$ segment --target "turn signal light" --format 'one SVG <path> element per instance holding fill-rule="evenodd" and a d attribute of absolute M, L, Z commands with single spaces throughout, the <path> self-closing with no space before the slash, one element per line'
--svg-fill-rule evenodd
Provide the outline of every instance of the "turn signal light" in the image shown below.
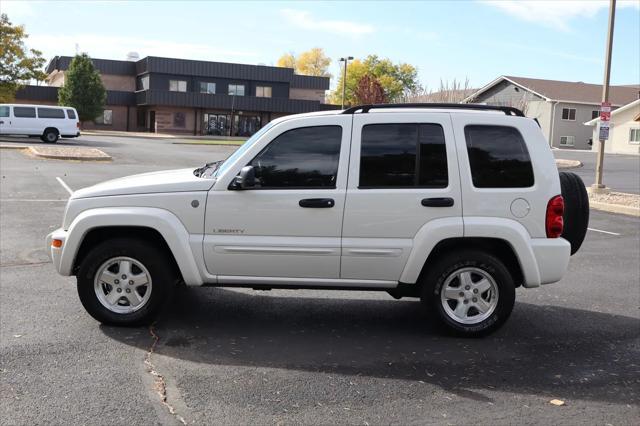
<path fill-rule="evenodd" d="M 563 221 L 564 205 L 564 201 L 562 195 L 558 195 L 550 199 L 548 203 L 546 214 L 546 232 L 547 238 L 559 238 L 562 234 L 564 225 Z"/>
<path fill-rule="evenodd" d="M 51 243 L 51 246 L 55 248 L 61 248 L 63 244 L 63 241 L 59 239 L 53 239 Z"/>

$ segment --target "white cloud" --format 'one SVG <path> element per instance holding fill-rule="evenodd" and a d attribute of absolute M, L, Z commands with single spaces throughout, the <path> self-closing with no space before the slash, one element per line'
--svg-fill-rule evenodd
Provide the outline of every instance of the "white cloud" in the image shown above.
<path fill-rule="evenodd" d="M 511 15 L 523 20 L 554 28 L 563 31 L 567 31 L 570 29 L 569 22 L 575 18 L 588 18 L 592 17 L 601 10 L 608 8 L 609 2 L 605 0 L 577 1 L 561 0 L 550 1 L 535 0 L 481 0 L 481 2 L 499 9 Z M 640 0 L 622 0 L 617 2 L 618 8 L 623 7 L 631 7 L 640 8 Z"/>
<path fill-rule="evenodd" d="M 371 25 L 359 23 L 351 21 L 335 20 L 325 20 L 314 18 L 310 12 L 306 11 L 290 9 L 282 9 L 281 13 L 290 24 L 303 29 L 323 31 L 331 33 L 355 36 L 359 36 L 371 33 L 375 30 Z"/>
<path fill-rule="evenodd" d="M 32 34 L 27 41 L 29 47 L 41 50 L 47 59 L 56 55 L 72 55 L 76 53 L 76 43 L 80 52 L 85 52 L 94 58 L 117 59 L 124 60 L 128 52 L 134 51 L 139 53 L 140 57 L 153 56 L 173 57 L 177 58 L 220 61 L 236 61 L 240 60 L 251 62 L 260 56 L 257 52 L 238 50 L 224 50 L 215 45 L 192 43 L 188 43 L 117 36 L 107 36 L 91 34 Z"/>

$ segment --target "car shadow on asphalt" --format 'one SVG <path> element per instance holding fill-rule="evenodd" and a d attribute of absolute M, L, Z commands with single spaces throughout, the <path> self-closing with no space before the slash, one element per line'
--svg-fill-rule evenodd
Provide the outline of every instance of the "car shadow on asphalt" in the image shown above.
<path fill-rule="evenodd" d="M 170 307 L 155 327 L 160 339 L 155 353 L 181 360 L 216 365 L 282 368 L 322 373 L 396 379 L 430 383 L 460 396 L 486 402 L 493 401 L 482 392 L 490 390 L 622 403 L 637 404 L 640 388 L 640 368 L 638 344 L 640 337 L 640 319 L 555 306 L 542 306 L 518 302 L 511 317 L 501 330 L 483 339 L 464 339 L 445 335 L 427 318 L 419 302 L 412 300 L 367 300 L 314 298 L 312 292 L 305 292 L 302 297 L 274 297 L 214 288 L 196 288 L 177 290 Z M 146 348 L 150 340 L 131 337 L 140 330 L 102 326 L 102 331 L 108 336 L 125 344 Z"/>

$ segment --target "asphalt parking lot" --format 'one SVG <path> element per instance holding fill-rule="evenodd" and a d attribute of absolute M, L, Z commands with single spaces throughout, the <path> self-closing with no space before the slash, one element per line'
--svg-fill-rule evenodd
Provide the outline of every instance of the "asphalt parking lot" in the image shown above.
<path fill-rule="evenodd" d="M 0 424 L 181 424 L 181 419 L 190 424 L 603 424 L 637 424 L 640 413 L 640 219 L 592 211 L 590 229 L 581 251 L 573 257 L 568 275 L 559 283 L 531 290 L 518 289 L 514 314 L 502 329 L 485 339 L 468 340 L 443 336 L 426 318 L 418 302 L 409 299 L 395 300 L 383 292 L 276 291 L 266 292 L 209 288 L 181 289 L 154 329 L 102 327 L 85 313 L 77 297 L 74 278 L 57 276 L 46 254 L 43 237 L 61 224 L 67 193 L 56 177 L 74 190 L 110 178 L 156 170 L 194 166 L 227 157 L 235 147 L 175 145 L 166 140 L 94 136 L 63 143 L 98 147 L 113 156 L 113 162 L 97 163 L 38 159 L 13 150 L 0 150 Z M 171 414 L 158 395 L 157 377 L 149 372 L 150 368 L 165 379 L 167 402 L 176 413 Z M 566 401 L 563 407 L 548 403 L 552 398 Z M 160 338 L 155 345 L 151 331 Z"/>

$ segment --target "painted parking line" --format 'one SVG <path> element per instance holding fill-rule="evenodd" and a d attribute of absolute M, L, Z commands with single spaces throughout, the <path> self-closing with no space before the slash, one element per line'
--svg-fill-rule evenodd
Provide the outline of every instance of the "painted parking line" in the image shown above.
<path fill-rule="evenodd" d="M 67 192 L 71 195 L 73 194 L 73 190 L 59 177 L 56 177 L 56 179 Z"/>
<path fill-rule="evenodd" d="M 612 232 L 609 231 L 601 230 L 593 228 L 586 228 L 590 231 L 602 233 L 612 235 L 619 236 L 622 234 L 618 233 Z"/>

